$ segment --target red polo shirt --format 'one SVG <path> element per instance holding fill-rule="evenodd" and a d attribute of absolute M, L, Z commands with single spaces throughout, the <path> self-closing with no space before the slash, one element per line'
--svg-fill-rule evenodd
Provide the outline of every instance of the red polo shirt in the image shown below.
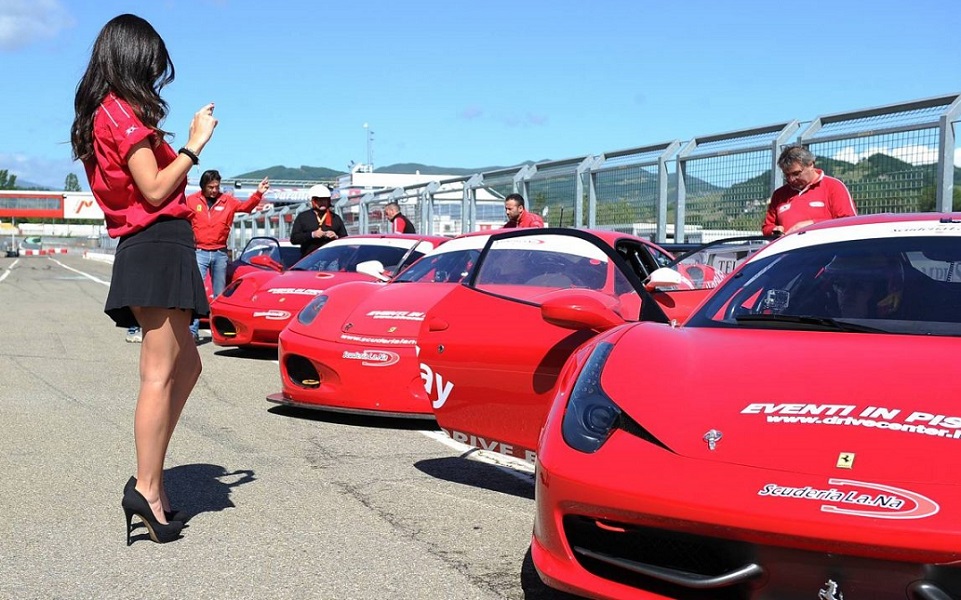
<path fill-rule="evenodd" d="M 144 125 L 127 102 L 110 92 L 103 101 L 94 116 L 93 129 L 93 158 L 86 160 L 84 166 L 91 191 L 104 213 L 108 235 L 113 238 L 131 234 L 146 228 L 161 217 L 189 218 L 190 212 L 185 203 L 186 178 L 177 187 L 169 197 L 158 206 L 151 205 L 139 191 L 127 166 L 127 161 L 133 146 L 144 140 L 148 140 L 153 151 L 159 169 L 163 169 L 177 157 L 177 152 L 152 129 Z"/>
<path fill-rule="evenodd" d="M 212 206 L 208 206 L 207 200 L 201 190 L 188 196 L 186 202 L 191 212 L 191 222 L 194 233 L 196 248 L 206 250 L 218 250 L 226 247 L 235 212 L 250 213 L 261 201 L 264 195 L 258 191 L 254 192 L 247 201 L 242 201 L 227 193 L 222 193 Z"/>
<path fill-rule="evenodd" d="M 815 169 L 819 176 L 815 181 L 802 190 L 797 190 L 786 184 L 775 191 L 771 198 L 762 228 L 762 235 L 772 235 L 775 225 L 781 225 L 786 233 L 796 223 L 808 220 L 816 222 L 830 219 L 857 215 L 856 209 L 846 186 L 838 179 L 825 175 L 821 169 Z"/>
<path fill-rule="evenodd" d="M 544 227 L 543 219 L 535 213 L 526 210 L 515 220 L 508 220 L 503 226 L 503 228 L 539 228 Z"/>

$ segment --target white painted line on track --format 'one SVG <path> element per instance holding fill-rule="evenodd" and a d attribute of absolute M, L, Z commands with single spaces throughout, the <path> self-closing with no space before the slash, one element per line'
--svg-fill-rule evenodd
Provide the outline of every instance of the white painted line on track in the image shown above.
<path fill-rule="evenodd" d="M 18 258 L 14 261 L 5 269 L 3 274 L 0 274 L 0 283 L 9 275 L 11 271 L 17 264 L 21 260 Z"/>
<path fill-rule="evenodd" d="M 109 287 L 110 283 L 109 281 L 105 281 L 98 278 L 85 272 L 75 269 L 71 267 L 67 266 L 55 259 L 47 257 L 52 261 L 64 268 L 70 271 L 74 272 L 83 276 L 95 282 Z"/>
<path fill-rule="evenodd" d="M 420 433 L 461 453 L 461 457 L 471 460 L 475 460 L 496 466 L 505 472 L 526 482 L 533 483 L 534 465 L 526 461 L 498 453 L 483 450 L 455 441 L 442 431 L 419 430 Z"/>

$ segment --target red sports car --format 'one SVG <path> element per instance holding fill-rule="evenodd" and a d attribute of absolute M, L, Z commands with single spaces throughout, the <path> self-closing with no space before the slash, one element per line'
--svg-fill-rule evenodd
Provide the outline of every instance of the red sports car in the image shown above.
<path fill-rule="evenodd" d="M 431 307 L 418 336 L 423 377 L 439 424 L 456 441 L 532 460 L 537 434 L 546 416 L 560 370 L 570 353 L 601 331 L 641 317 L 682 320 L 716 283 L 712 266 L 687 264 L 683 268 L 667 269 L 674 258 L 655 244 L 631 235 L 613 232 L 563 229 L 508 230 L 492 235 L 470 276 Z M 591 328 L 569 329 L 564 319 L 570 319 L 578 324 L 584 315 L 602 316 Z M 655 272 L 662 275 L 653 300 L 642 284 Z M 551 322 L 540 317 L 543 310 L 553 310 Z M 684 289 L 684 293 L 661 290 Z"/>
<path fill-rule="evenodd" d="M 269 401 L 287 405 L 335 411 L 398 417 L 434 418 L 418 365 L 415 341 L 426 310 L 452 289 L 466 276 L 490 235 L 486 234 L 468 234 L 442 244 L 386 284 L 360 281 L 338 285 L 315 297 L 280 334 L 279 352 L 282 392 L 268 396 Z"/>
<path fill-rule="evenodd" d="M 375 281 L 397 272 L 409 265 L 447 239 L 439 236 L 385 234 L 352 236 L 332 241 L 301 259 L 285 272 L 279 273 L 273 270 L 255 270 L 233 281 L 211 305 L 211 331 L 214 343 L 220 346 L 248 346 L 273 347 L 277 345 L 279 334 L 293 316 L 312 299 L 334 285 L 350 281 Z"/>
<path fill-rule="evenodd" d="M 661 318 L 617 325 L 617 314 L 601 302 L 590 304 L 571 298 L 538 307 L 545 321 L 590 334 L 555 377 L 546 358 L 532 368 L 528 356 L 511 372 L 500 358 L 488 360 L 495 342 L 471 337 L 470 344 L 482 343 L 469 370 L 446 359 L 460 351 L 461 339 L 442 334 L 461 324 L 441 301 L 425 322 L 444 322 L 445 329 L 428 327 L 420 339 L 421 357 L 453 389 L 436 414 L 445 429 L 470 432 L 483 445 L 503 451 L 506 445 L 536 449 L 536 514 L 531 552 L 538 573 L 552 587 L 594 598 L 801 598 L 944 599 L 961 597 L 961 487 L 955 479 L 961 441 L 961 409 L 951 361 L 961 353 L 961 213 L 859 216 L 820 223 L 768 244 L 736 269 L 680 324 Z M 545 376 L 551 379 L 552 401 L 546 422 L 517 402 Z M 503 331 L 494 337 L 502 354 L 529 336 Z M 473 311 L 485 302 L 462 296 L 458 311 Z"/>

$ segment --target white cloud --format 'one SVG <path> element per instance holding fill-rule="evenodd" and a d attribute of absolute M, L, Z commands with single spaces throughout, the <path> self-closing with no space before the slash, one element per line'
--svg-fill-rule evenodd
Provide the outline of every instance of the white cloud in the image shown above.
<path fill-rule="evenodd" d="M 19 154 L 4 153 L 0 152 L 0 170 L 7 170 L 11 175 L 16 175 L 18 185 L 30 183 L 54 189 L 62 189 L 67 175 L 71 173 L 76 174 L 83 188 L 87 189 L 86 176 L 81 162 L 64 159 L 52 159 L 40 158 Z"/>
<path fill-rule="evenodd" d="M 39 40 L 55 38 L 63 29 L 73 26 L 74 21 L 60 0 L 1 0 L 0 5 L 0 50 L 10 51 L 19 49 Z"/>
<path fill-rule="evenodd" d="M 961 148 L 956 148 L 954 156 L 954 165 L 957 167 L 961 167 Z"/>
<path fill-rule="evenodd" d="M 922 145 L 909 145 L 891 149 L 886 146 L 872 146 L 859 152 L 853 147 L 846 147 L 833 154 L 833 159 L 852 163 L 856 163 L 875 154 L 882 154 L 893 157 L 913 165 L 924 165 L 938 162 L 938 149 Z M 957 164 L 959 155 L 956 151 L 955 161 Z"/>

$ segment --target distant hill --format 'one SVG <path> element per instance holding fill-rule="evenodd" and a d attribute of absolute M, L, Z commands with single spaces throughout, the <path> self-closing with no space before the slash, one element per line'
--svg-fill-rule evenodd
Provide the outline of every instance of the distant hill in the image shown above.
<path fill-rule="evenodd" d="M 326 181 L 333 180 L 347 173 L 343 171 L 339 171 L 323 167 L 313 167 L 304 165 L 298 168 L 292 168 L 278 165 L 233 176 L 231 179 L 261 179 L 265 177 L 280 180 L 307 180 Z M 497 166 L 474 168 L 441 167 L 416 163 L 398 163 L 373 169 L 375 173 L 399 174 L 410 174 L 419 173 L 429 175 L 445 175 L 464 176 L 506 168 Z M 522 164 L 532 164 L 531 160 Z"/>
<path fill-rule="evenodd" d="M 405 174 L 409 174 L 418 173 L 430 175 L 452 175 L 463 176 L 502 169 L 508 167 L 491 166 L 479 168 L 466 168 L 440 167 L 415 163 L 399 163 L 374 169 L 374 173 Z M 529 161 L 522 164 L 531 164 Z"/>
<path fill-rule="evenodd" d="M 276 180 L 292 180 L 325 181 L 335 180 L 346 172 L 338 171 L 323 167 L 314 167 L 303 165 L 298 168 L 287 167 L 279 165 L 232 176 L 230 179 L 260 179 L 267 177 Z"/>
<path fill-rule="evenodd" d="M 62 188 L 54 188 L 33 182 L 17 178 L 12 188 L 1 188 L 4 189 L 10 189 L 30 191 L 48 191 Z"/>

